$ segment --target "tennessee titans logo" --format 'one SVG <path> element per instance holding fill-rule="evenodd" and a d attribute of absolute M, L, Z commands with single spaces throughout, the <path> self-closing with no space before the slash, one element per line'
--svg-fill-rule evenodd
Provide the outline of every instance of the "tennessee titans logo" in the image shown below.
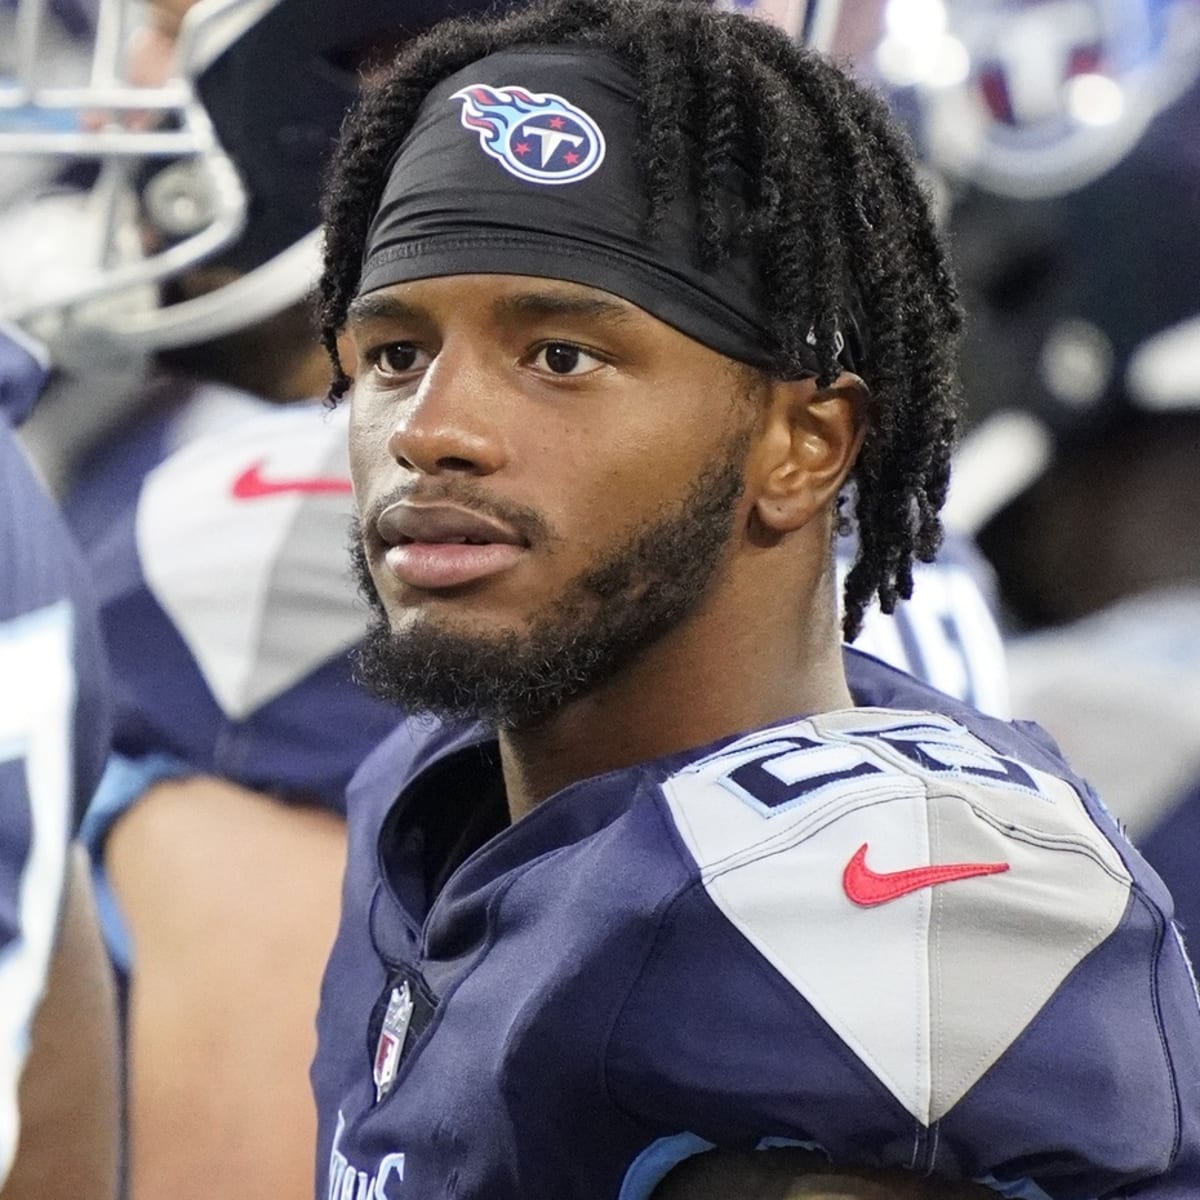
<path fill-rule="evenodd" d="M 961 80 L 917 87 L 917 98 L 923 109 L 923 137 L 933 164 L 999 193 L 1024 198 L 1053 196 L 1087 185 L 1115 165 L 1139 141 L 1150 122 L 1195 82 L 1200 64 L 1200 8 L 1171 0 L 1023 0 L 1019 3 L 985 0 L 979 3 L 946 7 L 957 22 L 947 31 L 964 59 Z"/>
<path fill-rule="evenodd" d="M 516 86 L 497 87 L 475 84 L 458 91 L 451 99 L 462 101 L 461 121 L 464 128 L 478 132 L 481 148 L 513 175 L 528 182 L 551 185 L 577 182 L 596 172 L 605 155 L 605 140 L 598 126 L 586 113 L 554 94 L 534 94 Z"/>

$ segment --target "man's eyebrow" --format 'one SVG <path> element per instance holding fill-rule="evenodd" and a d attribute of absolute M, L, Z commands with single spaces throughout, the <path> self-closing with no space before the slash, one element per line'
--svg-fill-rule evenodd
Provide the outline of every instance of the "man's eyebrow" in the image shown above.
<path fill-rule="evenodd" d="M 631 305 L 598 295 L 571 295 L 554 292 L 527 292 L 498 298 L 492 306 L 493 317 L 501 322 L 547 318 L 581 318 L 626 324 L 637 319 Z M 374 320 L 410 323 L 429 317 L 422 306 L 410 304 L 394 295 L 381 292 L 370 292 L 350 302 L 347 312 L 348 324 L 360 324 Z"/>
<path fill-rule="evenodd" d="M 558 293 L 530 292 L 499 298 L 492 309 L 498 319 L 521 318 L 569 317 L 605 320 L 611 322 L 629 322 L 637 319 L 629 305 L 616 300 L 593 295 L 570 295 Z"/>
<path fill-rule="evenodd" d="M 422 310 L 415 306 L 406 303 L 393 295 L 372 292 L 355 298 L 347 308 L 347 323 L 361 323 L 373 320 L 411 321 L 422 316 Z"/>

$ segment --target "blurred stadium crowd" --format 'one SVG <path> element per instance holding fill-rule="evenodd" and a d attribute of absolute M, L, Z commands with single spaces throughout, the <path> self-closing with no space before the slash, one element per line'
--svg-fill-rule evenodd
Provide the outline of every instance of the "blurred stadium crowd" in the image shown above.
<path fill-rule="evenodd" d="M 310 1196 L 314 1126 L 307 1086 L 317 988 L 336 921 L 344 850 L 344 786 L 369 749 L 406 717 L 358 688 L 348 659 L 367 622 L 345 559 L 351 509 L 343 412 L 325 407 L 326 368 L 306 306 L 318 258 L 317 196 L 322 160 L 370 65 L 441 16 L 485 6 L 466 0 L 0 0 L 0 390 L 9 420 L 42 390 L 19 435 L 82 554 L 64 573 L 92 590 L 108 683 L 79 681 L 70 706 L 107 687 L 112 731 L 107 770 L 77 770 L 74 785 L 45 800 L 0 772 L 0 845 L 16 857 L 0 868 L 0 1041 L 0 1184 L 11 1167 L 5 1196 L 51 1196 L 48 1171 L 64 1169 L 57 1131 L 78 1120 L 81 1055 L 78 997 L 47 1034 L 49 1064 L 28 1053 L 40 996 L 50 1022 L 58 955 L 71 950 L 64 895 L 88 892 L 65 850 L 70 829 L 91 854 L 95 915 L 118 985 L 128 1152 L 72 1196 Z M 918 570 L 913 597 L 889 617 L 873 612 L 858 645 L 991 713 L 1040 722 L 1093 784 L 1173 891 L 1185 938 L 1200 927 L 1200 107 L 1200 0 L 769 0 L 740 4 L 845 61 L 884 92 L 911 132 L 952 244 L 968 318 L 962 365 L 966 407 L 941 559 Z M 20 613 L 0 610 L 0 769 L 49 667 L 17 652 Z M 38 534 L 61 560 L 68 540 L 47 510 Z M 108 728 L 96 705 L 75 750 Z M 39 827 L 34 800 L 62 810 Z M 37 1071 L 62 1082 L 37 1092 Z"/>

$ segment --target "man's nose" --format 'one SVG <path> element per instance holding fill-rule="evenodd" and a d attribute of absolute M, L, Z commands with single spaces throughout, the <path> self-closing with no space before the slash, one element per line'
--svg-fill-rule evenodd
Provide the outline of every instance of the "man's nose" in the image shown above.
<path fill-rule="evenodd" d="M 499 421 L 502 402 L 497 384 L 474 357 L 445 345 L 425 372 L 415 393 L 400 408 L 388 440 L 388 451 L 400 465 L 426 475 L 453 472 L 483 476 L 499 470 L 507 460 L 507 452 Z"/>

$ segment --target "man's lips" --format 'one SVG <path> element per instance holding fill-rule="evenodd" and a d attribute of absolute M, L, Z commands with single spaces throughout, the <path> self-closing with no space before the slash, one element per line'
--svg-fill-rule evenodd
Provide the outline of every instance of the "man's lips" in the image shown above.
<path fill-rule="evenodd" d="M 391 547 L 411 543 L 446 544 L 505 544 L 525 547 L 526 541 L 510 526 L 496 519 L 456 505 L 442 504 L 416 504 L 405 501 L 390 505 L 380 515 L 376 523 L 380 538 Z"/>
<path fill-rule="evenodd" d="M 421 589 L 449 588 L 464 585 L 503 571 L 515 564 L 527 549 L 527 542 L 510 526 L 494 518 L 453 505 L 421 505 L 401 501 L 385 509 L 376 521 L 376 531 L 385 545 L 384 560 L 388 568 L 400 582 Z"/>

